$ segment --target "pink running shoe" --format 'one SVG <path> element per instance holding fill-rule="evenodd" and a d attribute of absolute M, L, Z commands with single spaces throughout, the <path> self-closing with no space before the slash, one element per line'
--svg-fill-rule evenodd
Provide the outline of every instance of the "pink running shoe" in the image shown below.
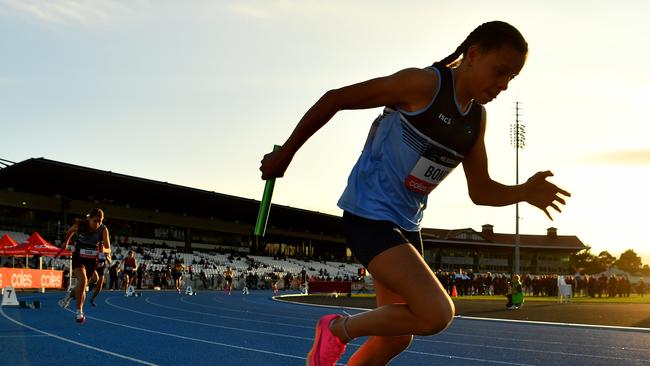
<path fill-rule="evenodd" d="M 330 329 L 330 325 L 333 320 L 342 316 L 339 315 L 331 314 L 321 317 L 317 323 L 315 339 L 312 348 L 308 354 L 306 362 L 306 366 L 333 366 L 345 352 L 347 346 L 335 335 L 334 335 Z"/>

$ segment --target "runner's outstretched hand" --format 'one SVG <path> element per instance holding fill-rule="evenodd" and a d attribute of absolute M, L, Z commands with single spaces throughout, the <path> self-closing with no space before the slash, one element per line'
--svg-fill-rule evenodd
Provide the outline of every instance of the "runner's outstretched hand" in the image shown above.
<path fill-rule="evenodd" d="M 528 179 L 524 185 L 525 187 L 525 193 L 524 200 L 530 204 L 542 210 L 548 216 L 550 220 L 553 220 L 548 210 L 549 206 L 556 210 L 557 212 L 561 212 L 560 205 L 565 205 L 565 199 L 561 196 L 568 197 L 572 195 L 568 192 L 558 187 L 545 179 L 554 175 L 550 170 L 537 173 Z"/>

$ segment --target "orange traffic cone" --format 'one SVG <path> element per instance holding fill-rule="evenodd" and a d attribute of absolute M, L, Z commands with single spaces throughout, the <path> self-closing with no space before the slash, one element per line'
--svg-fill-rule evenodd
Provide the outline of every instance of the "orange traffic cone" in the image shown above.
<path fill-rule="evenodd" d="M 453 285 L 451 293 L 451 297 L 456 298 L 458 295 L 457 290 L 455 285 Z"/>

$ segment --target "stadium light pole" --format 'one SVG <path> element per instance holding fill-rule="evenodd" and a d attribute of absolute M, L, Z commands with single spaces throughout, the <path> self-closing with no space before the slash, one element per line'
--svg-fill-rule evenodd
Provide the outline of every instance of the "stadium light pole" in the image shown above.
<path fill-rule="evenodd" d="M 515 101 L 515 123 L 510 125 L 510 130 L 511 144 L 515 147 L 516 157 L 516 184 L 519 185 L 519 149 L 523 149 L 525 146 L 525 126 L 520 123 L 520 113 L 519 102 Z M 519 203 L 516 203 L 515 237 L 515 247 L 514 274 L 520 274 L 520 246 L 519 223 L 520 218 L 519 215 Z"/>

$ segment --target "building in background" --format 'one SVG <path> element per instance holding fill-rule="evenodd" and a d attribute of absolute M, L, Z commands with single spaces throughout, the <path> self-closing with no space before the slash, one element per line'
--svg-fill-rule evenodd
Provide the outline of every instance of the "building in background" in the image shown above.
<path fill-rule="evenodd" d="M 512 272 L 514 265 L 515 234 L 494 233 L 492 225 L 487 224 L 482 226 L 482 231 L 478 232 L 470 228 L 456 230 L 422 229 L 425 259 L 432 269 L 457 270 L 461 268 L 465 270 L 471 270 L 476 273 L 493 272 Z M 587 248 L 577 236 L 558 236 L 556 228 L 551 227 L 547 229 L 546 235 L 530 235 L 520 234 L 521 262 L 521 273 L 542 274 L 569 274 L 569 256 Z"/>

